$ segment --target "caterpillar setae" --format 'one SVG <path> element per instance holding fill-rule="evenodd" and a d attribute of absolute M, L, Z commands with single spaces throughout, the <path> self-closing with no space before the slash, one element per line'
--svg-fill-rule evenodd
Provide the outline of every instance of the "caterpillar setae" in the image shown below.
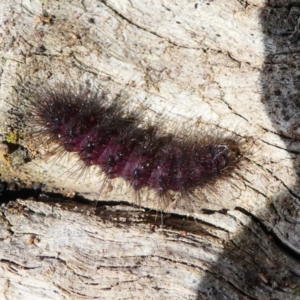
<path fill-rule="evenodd" d="M 122 178 L 138 193 L 143 189 L 149 189 L 154 191 L 165 207 L 174 199 L 174 193 L 182 198 L 190 198 L 194 196 L 196 190 L 214 186 L 216 182 L 229 176 L 238 169 L 245 154 L 242 138 L 232 135 L 210 134 L 206 130 L 190 135 L 175 133 L 164 133 L 157 124 L 144 124 L 140 113 L 127 113 L 124 109 L 122 103 L 117 101 L 109 101 L 106 92 L 96 92 L 86 87 L 75 90 L 62 83 L 58 88 L 41 88 L 30 97 L 29 104 L 30 126 L 32 126 L 32 137 L 40 143 L 54 145 L 48 155 L 60 155 L 64 153 L 76 153 L 78 160 L 83 168 L 94 166 L 98 167 L 107 179 Z"/>

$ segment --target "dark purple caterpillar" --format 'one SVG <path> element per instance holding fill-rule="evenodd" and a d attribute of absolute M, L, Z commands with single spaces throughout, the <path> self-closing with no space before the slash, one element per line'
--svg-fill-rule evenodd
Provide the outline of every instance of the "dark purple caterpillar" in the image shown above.
<path fill-rule="evenodd" d="M 97 165 L 110 179 L 120 177 L 126 181 L 137 191 L 145 187 L 154 190 L 160 197 L 167 198 L 170 192 L 177 192 L 184 196 L 191 196 L 197 188 L 203 188 L 230 174 L 236 169 L 244 155 L 239 138 L 216 136 L 209 136 L 204 132 L 190 138 L 178 135 L 164 134 L 155 126 L 142 126 L 140 114 L 126 114 L 118 101 L 109 102 L 105 93 L 93 92 L 86 88 L 76 92 L 64 86 L 64 88 L 52 89 L 47 88 L 38 93 L 30 100 L 31 114 L 34 127 L 34 137 L 45 143 L 53 142 L 58 146 L 50 154 L 56 154 L 60 152 L 75 152 L 85 167 Z"/>

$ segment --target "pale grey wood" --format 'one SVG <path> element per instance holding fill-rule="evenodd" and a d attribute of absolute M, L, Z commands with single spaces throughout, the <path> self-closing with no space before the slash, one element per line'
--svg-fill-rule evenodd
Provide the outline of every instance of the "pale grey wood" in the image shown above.
<path fill-rule="evenodd" d="M 20 98 L 22 84 L 66 81 L 75 86 L 87 82 L 110 91 L 112 97 L 121 91 L 129 108 L 142 110 L 148 122 L 155 122 L 158 114 L 163 114 L 163 127 L 170 132 L 181 130 L 198 134 L 203 130 L 222 130 L 254 139 L 254 143 L 245 162 L 234 180 L 220 183 L 217 195 L 208 194 L 188 207 L 183 201 L 166 209 L 171 215 L 163 220 L 164 230 L 160 229 L 160 213 L 135 210 L 127 212 L 128 206 L 114 207 L 109 201 L 106 212 L 93 213 L 93 207 L 75 203 L 57 205 L 48 199 L 43 201 L 23 200 L 2 207 L 0 257 L 1 261 L 0 282 L 2 299 L 258 299 L 299 299 L 299 196 L 298 163 L 299 159 L 297 86 L 298 66 L 297 21 L 299 16 L 297 8 L 283 0 L 266 5 L 265 1 L 210 1 L 204 2 L 170 1 L 0 1 L 1 103 L 2 116 L 0 126 L 3 140 L 7 139 L 7 127 L 12 121 L 9 104 Z M 75 157 L 55 162 L 36 159 L 25 163 L 22 149 L 8 155 L 4 144 L 1 149 L 1 176 L 6 181 L 18 179 L 29 186 L 34 182 L 46 184 L 45 191 L 54 190 L 66 195 L 72 195 L 77 192 L 89 199 L 135 202 L 134 196 L 121 180 L 116 181 L 99 196 L 100 179 L 97 170 L 91 170 L 86 178 L 73 176 L 71 167 L 77 162 Z M 143 207 L 158 208 L 155 196 L 145 195 L 141 203 Z M 17 142 L 29 148 L 31 141 L 24 136 Z M 184 220 L 187 215 L 193 215 L 188 222 Z"/>

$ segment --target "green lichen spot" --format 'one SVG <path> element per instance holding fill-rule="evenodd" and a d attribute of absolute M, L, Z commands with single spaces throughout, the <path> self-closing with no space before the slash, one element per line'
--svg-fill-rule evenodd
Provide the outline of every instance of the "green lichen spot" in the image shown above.
<path fill-rule="evenodd" d="M 7 139 L 5 139 L 7 143 L 12 143 L 14 144 L 18 142 L 18 134 L 15 132 L 13 131 L 9 131 L 11 132 L 7 133 L 6 138 Z"/>

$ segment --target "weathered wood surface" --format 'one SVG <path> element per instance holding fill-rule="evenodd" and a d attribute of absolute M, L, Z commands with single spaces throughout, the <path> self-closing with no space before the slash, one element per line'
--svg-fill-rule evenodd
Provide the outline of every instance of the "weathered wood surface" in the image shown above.
<path fill-rule="evenodd" d="M 181 127 L 198 129 L 198 123 L 209 123 L 212 128 L 221 128 L 256 139 L 251 152 L 237 179 L 222 185 L 218 197 L 207 196 L 205 200 L 193 203 L 193 218 L 185 219 L 192 212 L 184 206 L 168 207 L 161 231 L 159 213 L 110 202 L 101 201 L 102 206 L 94 213 L 94 206 L 70 201 L 55 201 L 48 198 L 16 201 L 1 207 L 0 288 L 0 299 L 300 299 L 299 154 L 299 24 L 300 10 L 297 2 L 252 0 L 248 1 L 101 1 L 0 1 L 1 103 L 2 118 L 0 126 L 3 142 L 7 139 L 7 126 L 10 122 L 9 103 L 19 97 L 20 84 L 64 80 L 74 84 L 89 81 L 106 88 L 114 95 L 123 89 L 130 97 L 129 105 L 145 106 L 145 114 L 151 119 L 161 113 L 169 122 L 165 126 L 177 130 Z M 75 180 L 70 174 L 71 161 L 50 162 L 39 159 L 26 162 L 21 148 L 7 155 L 4 145 L 1 154 L 1 174 L 3 180 L 17 182 L 30 188 L 32 182 L 45 184 L 45 190 L 53 190 L 70 195 L 75 191 L 92 200 L 96 198 L 99 190 L 99 177 L 96 171 L 89 174 L 88 178 Z M 121 182 L 110 191 L 101 195 L 101 200 L 126 201 L 133 202 L 133 196 Z M 141 202 L 143 207 L 155 208 L 156 204 L 150 200 Z M 20 138 L 19 143 L 26 147 L 30 141 Z"/>

